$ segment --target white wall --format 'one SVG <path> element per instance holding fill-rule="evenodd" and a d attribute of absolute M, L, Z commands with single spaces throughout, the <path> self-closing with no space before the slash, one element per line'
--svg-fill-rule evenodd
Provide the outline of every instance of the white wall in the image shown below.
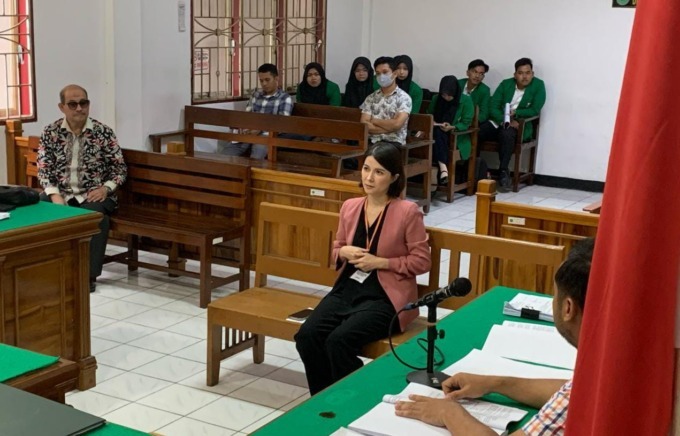
<path fill-rule="evenodd" d="M 370 1 L 360 0 L 328 0 L 327 7 L 326 66 L 327 77 L 338 84 L 343 92 L 349 75 L 349 71 L 354 59 L 360 56 L 368 56 L 368 46 L 367 42 L 369 31 L 364 25 L 365 17 L 370 17 Z"/>
<path fill-rule="evenodd" d="M 421 86 L 436 90 L 441 77 L 450 73 L 464 78 L 467 64 L 471 59 L 482 58 L 492 67 L 485 81 L 493 89 L 504 78 L 512 76 L 514 61 L 525 56 L 533 59 L 536 76 L 545 80 L 548 95 L 541 119 L 541 135 L 537 169 L 538 174 L 604 181 L 620 90 L 634 14 L 633 10 L 613 9 L 610 2 L 583 0 L 560 2 L 540 0 L 515 0 L 511 2 L 494 0 L 428 0 L 415 7 L 412 0 L 372 0 L 374 12 L 370 21 L 370 53 L 372 58 L 381 55 L 410 54 L 414 61 L 414 78 Z M 411 31 L 410 23 L 419 23 L 418 31 Z"/>

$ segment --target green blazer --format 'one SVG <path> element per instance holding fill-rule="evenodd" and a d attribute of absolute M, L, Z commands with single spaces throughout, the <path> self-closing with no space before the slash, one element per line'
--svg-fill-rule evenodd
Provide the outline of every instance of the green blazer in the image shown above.
<path fill-rule="evenodd" d="M 326 95 L 329 101 L 329 106 L 341 106 L 341 94 L 339 86 L 335 83 L 329 80 L 328 79 L 326 89 Z M 301 102 L 301 96 L 298 88 L 296 95 L 296 102 Z"/>
<path fill-rule="evenodd" d="M 479 114 L 478 119 L 480 124 L 489 119 L 489 108 L 491 97 L 491 92 L 489 87 L 485 83 L 480 83 L 472 92 L 470 95 L 475 106 L 479 107 Z M 462 78 L 464 79 L 459 79 L 459 83 L 461 90 L 465 89 L 468 79 Z"/>
<path fill-rule="evenodd" d="M 545 103 L 546 99 L 546 92 L 544 82 L 540 79 L 534 77 L 530 84 L 526 87 L 525 92 L 515 113 L 516 118 L 520 119 L 527 118 L 539 115 L 541 110 Z M 504 109 L 505 104 L 511 102 L 513 96 L 516 88 L 516 83 L 514 78 L 509 78 L 502 81 L 494 93 L 491 102 L 490 119 L 499 125 L 503 123 Z M 530 139 L 533 135 L 533 125 L 530 123 L 525 126 L 523 141 Z"/>
<path fill-rule="evenodd" d="M 474 104 L 472 98 L 466 94 L 461 94 L 460 104 L 453 119 L 448 122 L 455 127 L 455 131 L 464 131 L 469 129 L 474 117 Z M 466 160 L 470 157 L 471 151 L 471 141 L 470 134 L 464 134 L 457 137 L 457 146 L 460 151 L 462 159 Z M 435 94 L 426 112 L 433 115 L 438 95 Z"/>

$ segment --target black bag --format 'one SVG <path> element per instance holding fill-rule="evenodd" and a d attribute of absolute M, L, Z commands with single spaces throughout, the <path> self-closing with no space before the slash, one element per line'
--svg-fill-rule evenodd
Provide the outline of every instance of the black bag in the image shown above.
<path fill-rule="evenodd" d="M 23 206 L 38 203 L 40 199 L 38 192 L 26 186 L 10 185 L 0 185 L 0 204 L 11 206 Z"/>
<path fill-rule="evenodd" d="M 456 162 L 456 166 L 455 183 L 457 184 L 464 183 L 468 178 L 468 171 L 470 159 L 464 161 L 460 160 Z M 475 178 L 476 182 L 488 178 L 488 167 L 486 162 L 482 157 L 477 157 L 475 167 Z M 477 187 L 475 185 L 475 193 Z"/>

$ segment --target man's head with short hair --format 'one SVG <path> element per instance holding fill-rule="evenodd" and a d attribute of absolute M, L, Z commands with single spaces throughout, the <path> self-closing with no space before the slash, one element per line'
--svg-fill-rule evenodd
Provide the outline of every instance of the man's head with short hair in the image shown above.
<path fill-rule="evenodd" d="M 391 57 L 382 56 L 377 58 L 374 62 L 375 76 L 379 86 L 383 89 L 389 89 L 395 82 L 397 75 L 396 67 L 397 67 L 395 59 Z M 388 75 L 390 79 L 387 79 Z"/>
<path fill-rule="evenodd" d="M 258 69 L 258 78 L 262 92 L 266 95 L 271 95 L 276 93 L 279 87 L 278 70 L 276 65 L 270 63 L 266 63 L 261 65 Z"/>
<path fill-rule="evenodd" d="M 521 58 L 515 62 L 515 71 L 514 76 L 516 84 L 519 89 L 523 89 L 530 84 L 534 76 L 532 59 L 528 58 Z"/>
<path fill-rule="evenodd" d="M 64 115 L 68 124 L 72 130 L 80 130 L 85 124 L 89 115 L 89 101 L 87 92 L 82 86 L 71 84 L 64 87 L 59 94 L 60 102 L 58 106 L 60 110 Z"/>
<path fill-rule="evenodd" d="M 468 77 L 469 82 L 476 87 L 478 85 L 482 82 L 486 74 L 489 70 L 489 66 L 481 59 L 475 59 L 469 63 L 468 68 L 466 73 Z"/>
<path fill-rule="evenodd" d="M 561 265 L 555 275 L 555 295 L 553 301 L 553 310 L 555 326 L 562 336 L 572 345 L 577 347 L 583 313 L 585 308 L 586 296 L 591 268 L 594 245 L 594 238 L 587 238 L 575 244 L 566 259 Z"/>
<path fill-rule="evenodd" d="M 377 72 L 378 67 L 387 65 L 393 73 L 396 69 L 396 63 L 394 57 L 382 56 L 377 58 L 374 62 L 374 68 Z"/>

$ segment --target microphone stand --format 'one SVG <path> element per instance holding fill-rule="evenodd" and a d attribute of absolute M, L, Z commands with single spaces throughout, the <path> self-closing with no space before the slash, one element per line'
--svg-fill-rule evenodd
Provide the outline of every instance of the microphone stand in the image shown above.
<path fill-rule="evenodd" d="M 407 381 L 409 382 L 421 384 L 438 389 L 442 388 L 441 383 L 449 377 L 449 376 L 441 372 L 434 372 L 434 358 L 435 344 L 436 338 L 444 338 L 444 330 L 438 331 L 436 325 L 437 321 L 436 316 L 437 301 L 427 304 L 428 310 L 428 315 L 427 320 L 428 324 L 427 333 L 427 369 L 410 372 L 407 376 Z"/>

